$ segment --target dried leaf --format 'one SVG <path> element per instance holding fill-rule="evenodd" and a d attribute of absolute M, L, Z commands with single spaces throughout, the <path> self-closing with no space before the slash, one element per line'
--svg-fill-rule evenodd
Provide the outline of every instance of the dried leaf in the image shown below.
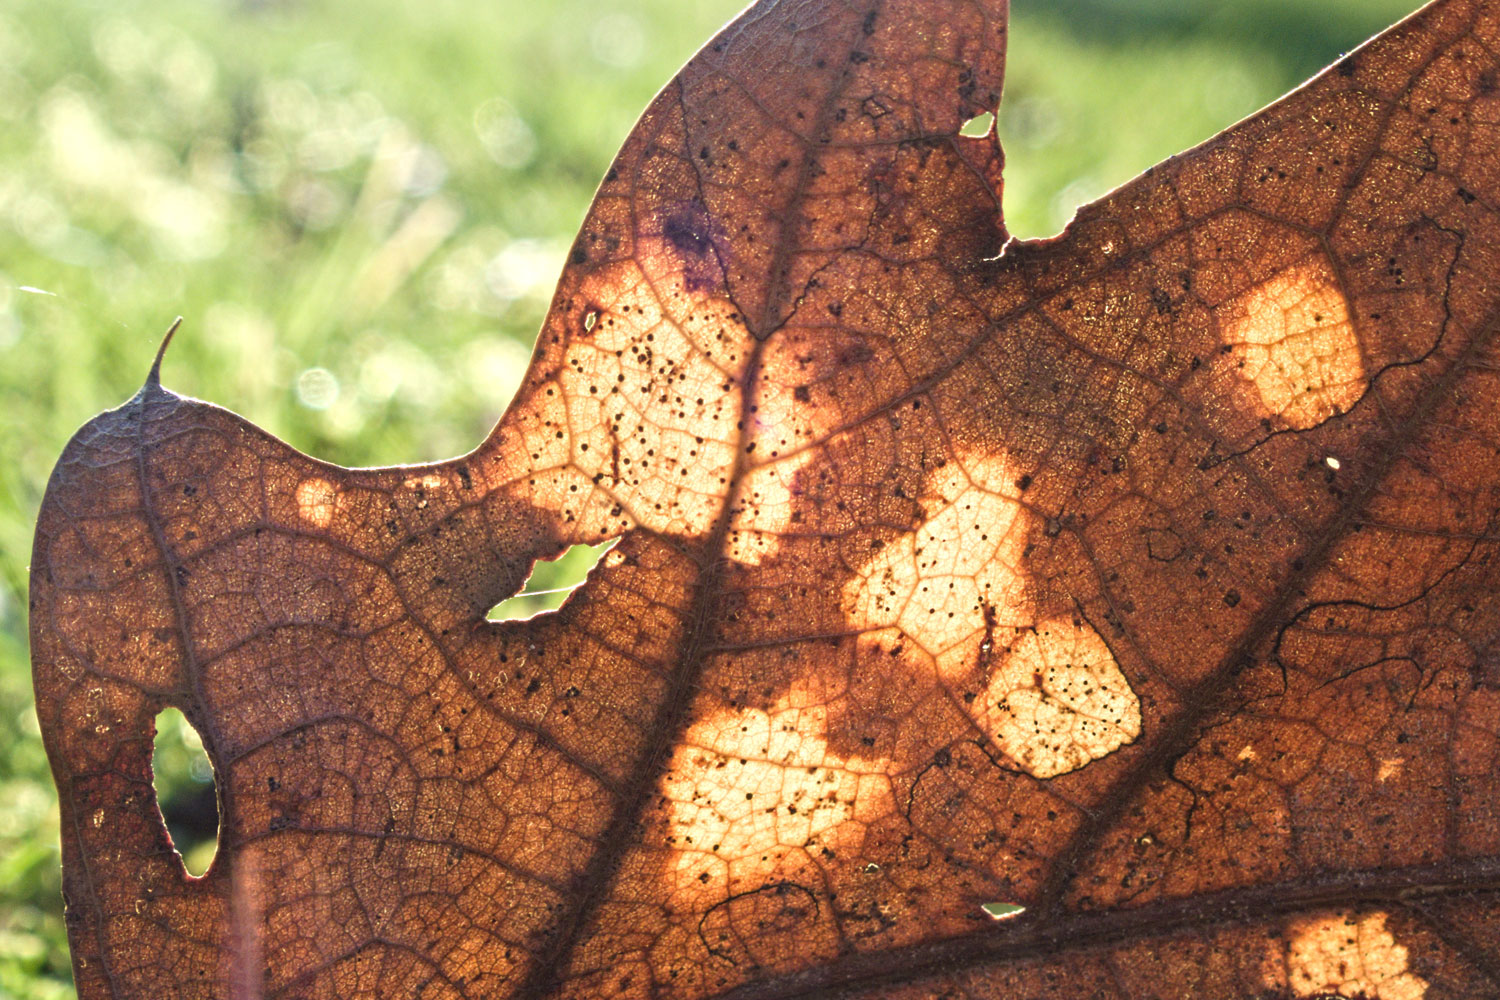
<path fill-rule="evenodd" d="M 696 57 L 646 112 L 607 177 L 570 257 L 525 385 L 489 439 L 468 457 L 425 467 L 346 471 L 303 456 L 224 410 L 147 387 L 82 430 L 57 465 L 37 530 L 32 627 L 39 714 L 62 798 L 68 918 L 81 997 L 520 997 L 1462 997 L 1500 994 L 1500 705 L 1496 539 L 1499 463 L 1500 11 L 1480 1 L 1440 0 L 1258 116 L 1089 206 L 1055 242 L 1006 242 L 996 140 L 959 131 L 999 100 L 1005 32 L 1004 0 L 754 6 Z M 161 823 L 151 784 L 152 719 L 170 704 L 201 732 L 222 796 L 220 854 L 203 879 L 187 877 Z M 534 560 L 611 538 L 619 541 L 562 610 L 521 622 L 489 623 L 485 610 L 519 589 Z"/>

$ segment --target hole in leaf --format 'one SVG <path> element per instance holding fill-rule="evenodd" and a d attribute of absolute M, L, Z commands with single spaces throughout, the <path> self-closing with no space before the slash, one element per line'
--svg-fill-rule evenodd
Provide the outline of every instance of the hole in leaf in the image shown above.
<path fill-rule="evenodd" d="M 966 137 L 977 138 L 982 138 L 989 135 L 995 121 L 995 115 L 990 112 L 983 112 L 970 119 L 961 126 L 959 134 Z"/>
<path fill-rule="evenodd" d="M 214 772 L 197 731 L 177 708 L 165 708 L 156 717 L 152 759 L 153 783 L 159 808 L 174 846 L 181 856 L 186 870 L 190 875 L 201 876 L 207 871 L 216 854 L 219 818 Z"/>
<path fill-rule="evenodd" d="M 1018 904 L 999 902 L 983 903 L 981 908 L 985 914 L 995 921 L 1002 921 L 1014 918 L 1025 912 L 1025 907 Z"/>
<path fill-rule="evenodd" d="M 537 562 L 520 593 L 503 601 L 490 610 L 488 618 L 493 621 L 524 620 L 542 612 L 554 610 L 562 605 L 570 593 L 583 583 L 589 573 L 615 542 L 611 541 L 597 545 L 578 544 L 571 547 L 554 560 Z"/>

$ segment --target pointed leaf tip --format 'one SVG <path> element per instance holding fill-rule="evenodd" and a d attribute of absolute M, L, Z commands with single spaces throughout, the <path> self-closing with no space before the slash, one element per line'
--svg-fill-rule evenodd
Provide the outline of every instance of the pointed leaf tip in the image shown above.
<path fill-rule="evenodd" d="M 183 322 L 183 317 L 178 316 L 173 321 L 166 332 L 160 344 L 145 382 L 145 388 L 160 388 L 160 369 L 165 354 L 175 334 Z"/>

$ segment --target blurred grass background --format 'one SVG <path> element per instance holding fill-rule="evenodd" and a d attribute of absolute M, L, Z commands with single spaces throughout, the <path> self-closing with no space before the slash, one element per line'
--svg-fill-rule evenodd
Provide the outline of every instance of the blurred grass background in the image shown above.
<path fill-rule="evenodd" d="M 517 385 L 565 252 L 595 185 L 637 114 L 680 63 L 739 7 L 736 0 L 360 0 L 9 0 L 0 11 L 0 606 L 0 997 L 39 1000 L 72 996 L 61 912 L 56 803 L 32 711 L 24 611 L 31 530 L 49 469 L 71 433 L 92 414 L 132 396 L 171 317 L 187 317 L 163 372 L 167 386 L 233 407 L 306 452 L 347 465 L 432 460 L 477 445 Z M 1078 206 L 1266 103 L 1410 9 L 1411 0 L 1015 0 L 1009 74 L 999 127 L 1008 152 L 1006 215 L 1019 236 L 1055 234 Z M 163 801 L 186 841 L 212 787 L 188 725 L 166 714 L 157 741 Z M 563 586 L 590 562 L 581 552 L 530 587 Z M 561 598 L 553 594 L 504 609 L 527 614 Z M 190 863 L 198 870 L 212 853 L 211 834 Z"/>

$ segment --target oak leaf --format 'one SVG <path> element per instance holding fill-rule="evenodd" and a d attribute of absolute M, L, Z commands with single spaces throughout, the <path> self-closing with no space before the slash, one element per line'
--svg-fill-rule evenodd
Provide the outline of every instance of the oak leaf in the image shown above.
<path fill-rule="evenodd" d="M 168 393 L 157 381 L 80 431 L 54 472 L 35 537 L 32 625 L 38 712 L 61 795 L 68 921 L 80 996 L 95 997 L 1447 997 L 1500 995 L 1500 703 L 1497 499 L 1500 495 L 1500 8 L 1474 0 L 1439 0 L 1260 114 L 1085 209 L 1056 241 L 1009 242 L 1001 219 L 999 143 L 959 129 L 998 102 L 1006 28 L 1004 0 L 782 1 L 757 4 L 707 46 L 650 106 L 607 175 L 572 252 L 523 387 L 486 443 L 464 458 L 422 467 L 346 471 L 303 456 L 226 411 Z M 223 817 L 217 858 L 203 879 L 187 876 L 162 824 L 150 782 L 153 717 L 174 705 L 198 728 L 215 769 Z M 562 610 L 515 623 L 485 619 L 542 558 L 612 538 L 617 543 Z"/>

